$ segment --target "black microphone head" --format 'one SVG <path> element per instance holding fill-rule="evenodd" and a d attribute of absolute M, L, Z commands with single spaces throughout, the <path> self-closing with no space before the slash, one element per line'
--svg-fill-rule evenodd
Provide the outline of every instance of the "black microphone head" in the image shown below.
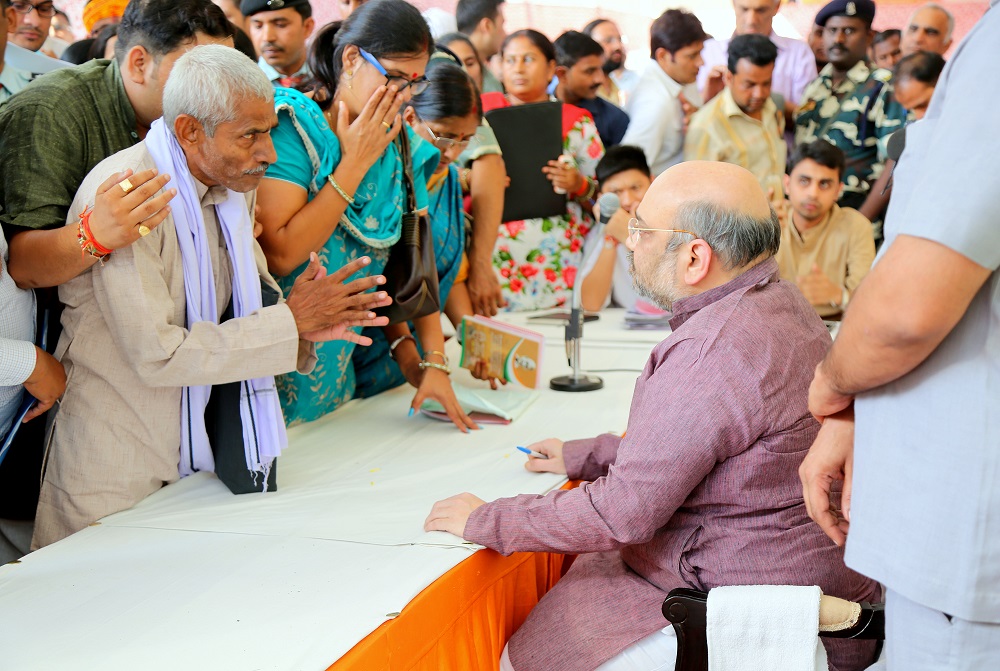
<path fill-rule="evenodd" d="M 611 218 L 620 208 L 620 199 L 615 193 L 606 193 L 598 199 L 598 203 L 600 214 L 600 219 L 605 222 Z"/>
<path fill-rule="evenodd" d="M 887 141 L 886 148 L 888 158 L 894 161 L 898 161 L 905 148 L 905 138 L 906 128 L 905 127 L 896 131 L 890 135 Z"/>

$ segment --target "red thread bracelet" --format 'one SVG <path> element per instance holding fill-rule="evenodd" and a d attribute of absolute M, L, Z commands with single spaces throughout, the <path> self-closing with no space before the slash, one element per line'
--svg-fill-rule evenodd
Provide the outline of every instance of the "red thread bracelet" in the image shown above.
<path fill-rule="evenodd" d="M 91 229 L 89 220 L 93 210 L 92 206 L 84 210 L 79 216 L 80 221 L 78 234 L 82 255 L 87 253 L 97 258 L 103 258 L 111 254 L 113 250 L 103 247 L 95 238 Z"/>

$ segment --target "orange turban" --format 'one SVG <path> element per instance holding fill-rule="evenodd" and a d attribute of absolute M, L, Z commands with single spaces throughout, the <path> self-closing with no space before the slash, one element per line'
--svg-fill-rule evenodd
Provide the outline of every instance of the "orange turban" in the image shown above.
<path fill-rule="evenodd" d="M 83 10 L 83 22 L 86 30 L 89 34 L 96 23 L 101 20 L 109 18 L 121 18 L 127 5 L 129 0 L 89 0 Z"/>

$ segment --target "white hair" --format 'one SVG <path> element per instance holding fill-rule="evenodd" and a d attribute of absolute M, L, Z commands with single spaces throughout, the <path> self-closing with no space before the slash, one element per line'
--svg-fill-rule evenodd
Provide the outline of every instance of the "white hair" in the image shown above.
<path fill-rule="evenodd" d="M 944 36 L 945 43 L 951 40 L 955 24 L 955 19 L 951 12 L 939 4 L 931 2 L 923 5 L 917 8 L 911 15 L 908 22 L 908 26 L 912 24 L 913 20 L 917 13 L 925 9 L 932 9 L 942 12 L 946 17 L 947 24 L 946 33 Z"/>
<path fill-rule="evenodd" d="M 170 72 L 163 96 L 163 118 L 170 131 L 174 133 L 174 124 L 178 116 L 186 114 L 200 121 L 208 137 L 213 137 L 219 125 L 234 121 L 237 117 L 237 103 L 246 100 L 273 100 L 273 87 L 258 65 L 242 53 L 233 48 L 220 45 L 204 45 L 195 47 L 179 58 Z"/>

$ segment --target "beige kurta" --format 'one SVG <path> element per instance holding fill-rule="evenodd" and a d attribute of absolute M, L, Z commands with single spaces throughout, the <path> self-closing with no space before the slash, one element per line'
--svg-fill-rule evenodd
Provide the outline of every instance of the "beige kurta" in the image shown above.
<path fill-rule="evenodd" d="M 793 213 L 790 207 L 782 228 L 780 246 L 776 257 L 782 279 L 795 282 L 797 277 L 809 275 L 814 264 L 833 282 L 848 292 L 849 297 L 869 271 L 875 258 L 875 250 L 871 222 L 857 210 L 834 205 L 826 219 L 818 225 L 800 232 L 792 222 Z M 841 312 L 843 308 L 831 306 L 814 306 L 820 316 L 832 316 Z"/>
<path fill-rule="evenodd" d="M 773 190 L 773 198 L 781 198 L 787 153 L 787 147 L 784 137 L 784 118 L 770 97 L 762 108 L 760 121 L 750 117 L 738 107 L 728 86 L 692 116 L 685 140 L 684 160 L 698 160 L 721 161 L 741 166 L 753 173 L 764 191 Z"/>
<path fill-rule="evenodd" d="M 220 325 L 204 321 L 187 330 L 183 268 L 172 215 L 148 235 L 59 288 L 59 297 L 66 307 L 62 317 L 63 331 L 56 354 L 67 368 L 67 391 L 55 410 L 49 437 L 32 549 L 52 543 L 109 514 L 128 508 L 178 477 L 182 387 L 219 384 L 299 370 L 308 373 L 315 361 L 313 346 L 300 341 L 291 311 L 282 303 Z M 232 267 L 214 207 L 227 196 L 222 186 L 209 188 L 195 181 L 205 221 L 220 317 L 232 298 Z M 79 214 L 92 202 L 98 186 L 111 174 L 131 167 L 135 172 L 156 167 L 143 142 L 101 161 L 85 179 L 69 211 L 66 225 L 77 225 Z M 258 245 L 255 249 L 260 276 L 277 289 L 267 270 L 265 258 Z"/>

